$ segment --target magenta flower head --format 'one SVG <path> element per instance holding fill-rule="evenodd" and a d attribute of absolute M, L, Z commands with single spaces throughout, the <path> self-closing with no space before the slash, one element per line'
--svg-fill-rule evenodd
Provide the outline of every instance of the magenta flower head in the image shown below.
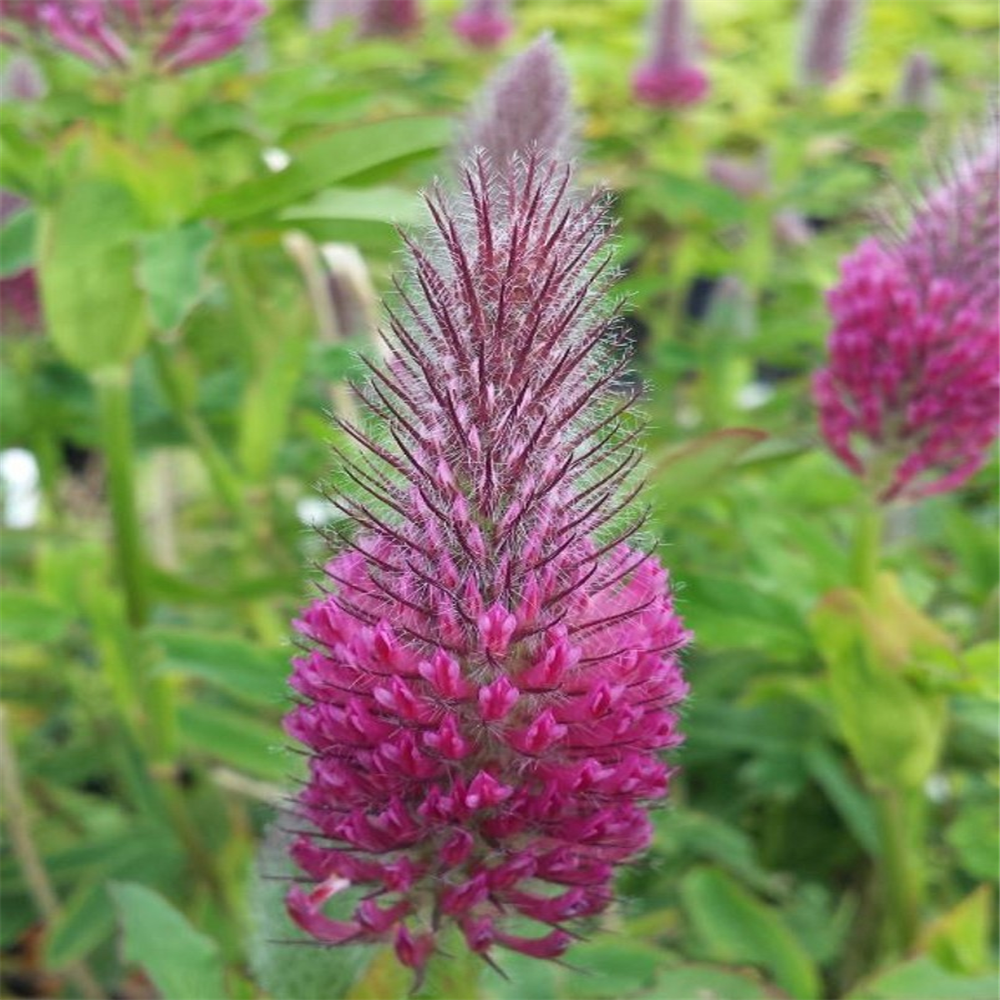
<path fill-rule="evenodd" d="M 632 89 L 636 100 L 653 105 L 671 107 L 681 107 L 698 103 L 707 95 L 709 88 L 708 76 L 694 63 L 692 28 L 687 0 L 655 0 L 650 25 L 649 55 L 636 69 L 632 78 Z"/>
<path fill-rule="evenodd" d="M 804 0 L 799 55 L 799 78 L 802 85 L 824 87 L 836 81 L 844 72 L 861 10 L 862 0 Z"/>
<path fill-rule="evenodd" d="M 455 33 L 475 47 L 487 49 L 496 47 L 509 36 L 513 28 L 509 12 L 510 0 L 466 0 L 464 8 L 452 21 L 452 26 Z"/>
<path fill-rule="evenodd" d="M 422 19 L 420 0 L 359 0 L 358 8 L 359 26 L 359 34 L 363 37 L 390 37 L 405 36 L 416 32 L 420 27 Z"/>
<path fill-rule="evenodd" d="M 556 48 L 548 34 L 544 34 L 522 52 L 502 64 L 475 100 L 459 142 L 459 159 L 464 160 L 476 150 L 483 151 L 495 170 L 502 170 L 518 156 L 523 156 L 537 150 L 550 159 L 568 161 L 573 156 L 575 119 L 570 96 L 570 81 Z"/>
<path fill-rule="evenodd" d="M 359 457 L 340 456 L 347 489 L 331 498 L 357 531 L 326 569 L 331 589 L 308 606 L 296 626 L 306 645 L 290 679 L 301 700 L 286 720 L 286 730 L 309 754 L 309 780 L 296 801 L 301 833 L 291 852 L 312 886 L 297 884 L 287 895 L 288 910 L 301 927 L 324 943 L 392 941 L 400 961 L 420 973 L 447 927 L 457 928 L 470 950 L 490 962 L 495 947 L 553 959 L 571 943 L 575 922 L 603 911 L 611 899 L 614 871 L 649 844 L 646 804 L 665 796 L 671 771 L 660 754 L 679 743 L 676 710 L 687 690 L 676 657 L 688 637 L 672 605 L 666 571 L 634 542 L 644 518 L 633 510 L 636 427 L 623 427 L 632 398 L 611 392 L 628 361 L 607 344 L 611 274 L 604 199 L 575 193 L 570 166 L 537 152 L 498 172 L 482 152 L 467 162 L 458 193 L 427 198 L 434 228 L 419 242 L 408 240 L 410 268 L 385 332 L 389 359 L 358 390 L 374 421 L 371 427 L 340 426 L 356 443 Z M 350 887 L 360 887 L 363 898 L 347 920 L 324 914 L 324 902 Z"/>
<path fill-rule="evenodd" d="M 217 59 L 242 43 L 252 27 L 266 10 L 263 0 L 39 0 L 29 5 L 7 3 L 0 12 L 6 21 L 16 21 L 57 48 L 62 49 L 104 70 L 126 70 L 140 63 L 152 66 L 159 72 L 174 73 Z"/>
<path fill-rule="evenodd" d="M 965 155 L 952 167 L 947 178 L 923 198 L 899 238 L 868 239 L 843 261 L 841 282 L 827 298 L 834 323 L 829 343 L 830 363 L 815 376 L 814 393 L 823 434 L 832 450 L 854 474 L 865 477 L 875 495 L 884 501 L 903 496 L 914 498 L 957 488 L 978 469 L 997 434 L 1000 343 L 997 312 L 1000 296 L 996 263 L 1000 249 L 1000 160 L 995 132 L 973 153 Z"/>

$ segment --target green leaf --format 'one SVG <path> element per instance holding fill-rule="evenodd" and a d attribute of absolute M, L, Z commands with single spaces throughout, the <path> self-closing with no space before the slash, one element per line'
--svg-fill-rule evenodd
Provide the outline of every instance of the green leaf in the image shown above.
<path fill-rule="evenodd" d="M 971 875 L 994 882 L 1000 879 L 1000 833 L 996 824 L 997 806 L 995 794 L 987 798 L 977 798 L 963 802 L 958 815 L 946 832 L 946 840 L 956 853 L 961 867 Z M 996 714 L 994 710 L 992 716 L 995 727 Z"/>
<path fill-rule="evenodd" d="M 21 641 L 48 645 L 60 641 L 66 633 L 72 620 L 66 609 L 48 600 L 28 591 L 5 589 L 0 594 L 0 637 L 5 641 Z"/>
<path fill-rule="evenodd" d="M 107 885 L 103 878 L 89 879 L 79 885 L 65 903 L 55 920 L 48 926 L 45 938 L 45 964 L 54 970 L 58 970 L 90 953 L 109 936 L 114 926 L 113 913 L 108 901 Z"/>
<path fill-rule="evenodd" d="M 447 118 L 415 117 L 375 122 L 337 131 L 301 147 L 290 150 L 292 161 L 284 170 L 251 179 L 209 198 L 199 214 L 214 217 L 226 222 L 243 222 L 261 214 L 288 206 L 325 188 L 361 174 L 374 168 L 431 152 L 445 146 L 450 139 L 452 124 Z"/>
<path fill-rule="evenodd" d="M 37 224 L 37 218 L 35 210 L 29 207 L 18 212 L 9 218 L 0 230 L 0 279 L 17 274 L 33 265 L 35 257 L 35 244 Z"/>
<path fill-rule="evenodd" d="M 181 708 L 179 714 L 180 731 L 187 744 L 212 758 L 257 777 L 278 782 L 285 780 L 294 767 L 288 755 L 282 751 L 284 741 L 279 726 L 265 724 L 249 714 L 215 706 L 193 704 Z"/>
<path fill-rule="evenodd" d="M 289 917 L 283 900 L 288 886 L 282 877 L 298 874 L 287 853 L 292 837 L 272 826 L 265 835 L 252 872 L 249 890 L 249 960 L 255 978 L 274 1000 L 328 1000 L 332 997 L 344 997 L 352 985 L 360 979 L 379 952 L 373 946 L 347 945 L 331 949 L 307 946 L 312 941 Z M 357 900 L 358 892 L 346 891 L 332 896 L 324 911 L 333 919 L 349 919 Z M 299 940 L 308 943 L 298 947 L 288 943 Z"/>
<path fill-rule="evenodd" d="M 944 969 L 928 956 L 920 956 L 878 974 L 860 984 L 848 994 L 849 1000 L 952 1000 L 997 1000 L 997 978 L 995 974 L 972 977 L 957 975 Z"/>
<path fill-rule="evenodd" d="M 906 656 L 898 634 L 893 633 L 889 624 L 854 591 L 840 590 L 829 593 L 813 616 L 815 639 L 828 669 L 830 695 L 839 728 L 855 760 L 871 781 L 893 787 L 916 788 L 929 776 L 938 758 L 944 733 L 945 705 L 942 697 L 918 689 L 896 670 Z"/>
<path fill-rule="evenodd" d="M 985 972 L 990 968 L 991 920 L 995 908 L 992 901 L 992 886 L 982 885 L 950 910 L 936 919 L 925 929 L 921 939 L 923 947 L 945 970 L 970 975 L 977 975 Z"/>
<path fill-rule="evenodd" d="M 290 207 L 280 214 L 280 219 L 287 222 L 312 221 L 373 221 L 402 225 L 418 223 L 424 219 L 424 213 L 420 200 L 412 193 L 392 187 L 351 188 L 327 188 L 309 202 Z"/>
<path fill-rule="evenodd" d="M 214 1000 L 228 996 L 224 987 L 224 971 L 218 945 L 210 938 L 196 930 L 181 913 L 157 893 L 138 883 L 112 883 L 110 892 L 115 903 L 123 935 L 123 960 L 141 966 L 151 979 L 164 1000 Z"/>
<path fill-rule="evenodd" d="M 147 333 L 143 297 L 135 281 L 137 220 L 137 207 L 127 190 L 114 182 L 94 177 L 82 177 L 40 216 L 38 271 L 47 327 L 57 347 L 71 364 L 89 371 L 127 363 L 141 350 Z"/>
<path fill-rule="evenodd" d="M 165 230 L 144 236 L 139 240 L 138 283 L 146 293 L 153 322 L 158 329 L 167 333 L 178 328 L 206 291 L 204 269 L 207 251 L 214 235 L 210 227 L 203 222 L 193 222 L 175 229 Z"/>
<path fill-rule="evenodd" d="M 242 698 L 265 704 L 280 705 L 287 694 L 287 678 L 289 671 L 289 650 L 263 650 L 257 645 L 244 640 L 178 629 L 155 628 L 150 631 L 150 639 L 162 649 L 163 658 L 154 669 L 158 673 L 175 673 L 201 679 Z"/>
<path fill-rule="evenodd" d="M 823 744 L 813 744 L 806 749 L 805 762 L 809 773 L 820 786 L 859 844 L 874 858 L 879 852 L 879 841 L 876 820 L 870 801 L 851 779 L 846 769 L 831 749 Z"/>
<path fill-rule="evenodd" d="M 764 989 L 762 985 L 747 976 L 713 966 L 692 964 L 677 967 L 659 974 L 651 996 L 659 1000 L 745 1000 L 764 1000 L 772 995 Z"/>
<path fill-rule="evenodd" d="M 686 875 L 681 884 L 681 896 L 695 930 L 710 958 L 729 963 L 750 963 L 767 969 L 787 992 L 801 1000 L 811 1000 L 820 994 L 820 983 L 815 966 L 804 949 L 776 911 L 745 891 L 732 878 L 720 871 L 704 867 L 695 869 Z"/>
<path fill-rule="evenodd" d="M 565 977 L 565 985 L 561 993 L 577 1000 L 594 1000 L 623 997 L 652 986 L 657 972 L 670 962 L 668 953 L 649 944 L 624 938 L 614 939 L 599 938 L 593 941 L 575 946 L 567 956 L 567 960 L 575 969 L 579 968 L 583 975 L 571 973 Z"/>
<path fill-rule="evenodd" d="M 667 514 L 674 508 L 693 502 L 699 502 L 709 488 L 714 487 L 726 471 L 732 468 L 740 457 L 768 436 L 762 431 L 749 428 L 728 428 L 710 433 L 651 457 L 650 464 L 649 489 L 655 505 Z"/>

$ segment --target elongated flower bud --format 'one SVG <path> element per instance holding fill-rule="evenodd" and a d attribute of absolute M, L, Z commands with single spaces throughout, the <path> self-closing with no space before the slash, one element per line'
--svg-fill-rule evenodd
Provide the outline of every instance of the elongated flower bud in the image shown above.
<path fill-rule="evenodd" d="M 454 32 L 475 47 L 487 49 L 497 47 L 511 32 L 514 27 L 509 14 L 510 0 L 466 0 L 463 10 L 451 21 Z"/>
<path fill-rule="evenodd" d="M 914 51 L 909 56 L 904 65 L 899 85 L 898 102 L 903 105 L 928 111 L 933 105 L 935 68 L 933 61 L 926 52 Z"/>
<path fill-rule="evenodd" d="M 632 81 L 633 93 L 636 99 L 648 104 L 671 107 L 680 107 L 700 102 L 709 90 L 708 77 L 695 63 L 692 28 L 687 0 L 653 0 L 654 4 L 650 24 L 649 52 L 647 57 L 635 70 Z"/>
<path fill-rule="evenodd" d="M 243 42 L 253 25 L 267 11 L 263 0 L 91 0 L 36 0 L 26 5 L 7 3 L 0 12 L 5 20 L 17 21 L 52 44 L 104 70 L 121 70 L 132 66 L 140 56 L 162 72 L 179 72 L 197 65 L 215 60 Z"/>
<path fill-rule="evenodd" d="M 468 162 L 459 194 L 428 198 L 434 228 L 421 242 L 408 242 L 411 269 L 386 333 L 391 355 L 359 390 L 378 427 L 343 427 L 360 448 L 358 457 L 341 456 L 344 477 L 357 488 L 332 500 L 359 529 L 346 551 L 327 565 L 332 590 L 309 605 L 296 626 L 307 642 L 291 680 L 302 701 L 287 718 L 286 731 L 310 753 L 309 781 L 297 800 L 302 829 L 292 854 L 313 885 L 292 888 L 288 908 L 298 924 L 324 943 L 394 940 L 399 961 L 421 972 L 445 925 L 457 925 L 470 949 L 489 961 L 496 946 L 543 958 L 556 957 L 570 944 L 573 922 L 600 912 L 611 900 L 614 869 L 646 847 L 651 832 L 644 805 L 665 795 L 670 772 L 659 753 L 679 743 L 675 708 L 687 692 L 675 655 L 688 638 L 672 606 L 665 572 L 651 555 L 631 547 L 643 518 L 631 513 L 637 452 L 620 423 L 631 399 L 608 396 L 625 363 L 604 346 L 610 317 L 604 302 L 611 280 L 603 199 L 575 194 L 569 167 L 535 154 L 500 172 L 481 156 Z M 324 915 L 324 900 L 350 886 L 361 886 L 365 899 L 347 920 Z"/>
<path fill-rule="evenodd" d="M 838 79 L 844 72 L 860 13 L 862 0 L 804 0 L 799 58 L 799 78 L 802 85 L 824 87 Z"/>
<path fill-rule="evenodd" d="M 855 473 L 867 478 L 874 493 L 886 501 L 901 496 L 917 497 L 958 488 L 983 463 L 988 445 L 997 437 L 1000 342 L 997 313 L 1000 296 L 996 263 L 1000 249 L 1000 161 L 995 133 L 979 149 L 953 166 L 948 177 L 922 199 L 900 239 L 869 239 L 843 261 L 841 283 L 829 293 L 828 301 L 835 325 L 830 337 L 830 364 L 815 377 L 814 393 L 825 438 L 835 454 Z"/>
<path fill-rule="evenodd" d="M 549 35 L 545 34 L 523 51 L 503 64 L 487 83 L 474 103 L 460 143 L 459 158 L 463 159 L 476 150 L 482 150 L 496 169 L 504 169 L 518 156 L 537 151 L 549 158 L 568 160 L 573 154 L 574 117 L 570 97 L 570 81 L 557 50 Z"/>

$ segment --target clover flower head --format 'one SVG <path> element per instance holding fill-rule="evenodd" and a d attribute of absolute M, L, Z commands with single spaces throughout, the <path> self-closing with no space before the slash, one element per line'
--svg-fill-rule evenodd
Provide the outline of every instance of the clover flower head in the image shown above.
<path fill-rule="evenodd" d="M 267 10 L 263 0 L 57 0 L 37 0 L 28 4 L 9 2 L 0 10 L 0 17 L 8 22 L 14 21 L 52 44 L 106 71 L 128 69 L 142 59 L 159 72 L 176 73 L 217 59 L 242 43 L 252 27 Z"/>
<path fill-rule="evenodd" d="M 502 170 L 516 158 L 537 151 L 549 158 L 568 160 L 573 154 L 575 120 L 570 97 L 570 81 L 556 47 L 548 34 L 544 34 L 522 52 L 503 63 L 489 80 L 475 101 L 460 139 L 459 159 L 464 159 L 474 151 L 482 151 L 495 170 Z"/>
<path fill-rule="evenodd" d="M 798 53 L 800 82 L 805 86 L 824 87 L 839 79 L 845 70 L 861 12 L 862 0 L 804 0 L 801 27 L 801 40 Z"/>
<path fill-rule="evenodd" d="M 452 26 L 455 33 L 475 47 L 487 49 L 496 47 L 508 37 L 513 28 L 509 10 L 510 5 L 509 0 L 466 0 L 464 7 L 452 21 Z"/>
<path fill-rule="evenodd" d="M 822 432 L 831 449 L 852 472 L 865 477 L 883 502 L 902 496 L 914 498 L 957 488 L 980 467 L 998 431 L 998 370 L 1000 346 L 997 311 L 1000 299 L 996 261 L 1000 250 L 1000 159 L 995 131 L 954 162 L 941 181 L 921 198 L 898 233 L 867 239 L 843 261 L 840 283 L 829 293 L 828 302 L 834 325 L 829 341 L 829 362 L 813 379 Z"/>
<path fill-rule="evenodd" d="M 666 794 L 671 772 L 661 752 L 678 744 L 677 708 L 687 692 L 676 655 L 689 638 L 673 608 L 666 571 L 635 543 L 644 518 L 634 507 L 637 427 L 628 419 L 632 397 L 614 391 L 628 360 L 608 338 L 611 266 L 604 198 L 575 192 L 570 166 L 536 151 L 497 170 L 482 151 L 466 162 L 458 191 L 427 198 L 433 227 L 423 240 L 407 240 L 411 266 L 385 330 L 389 358 L 357 389 L 374 422 L 366 427 L 341 424 L 360 454 L 340 457 L 346 488 L 330 498 L 357 531 L 326 569 L 330 590 L 311 602 L 296 625 L 305 645 L 290 680 L 301 701 L 286 719 L 287 732 L 309 755 L 309 777 L 296 802 L 300 832 L 290 851 L 306 878 L 287 894 L 289 913 L 321 943 L 392 941 L 400 962 L 421 974 L 448 926 L 456 927 L 470 950 L 491 963 L 498 947 L 540 958 L 557 958 L 570 945 L 576 923 L 601 912 L 612 899 L 614 871 L 645 848 L 651 835 L 646 806 Z M 346 920 L 323 912 L 330 897 L 359 888 L 363 895 Z"/>
<path fill-rule="evenodd" d="M 708 77 L 695 62 L 693 33 L 687 0 L 655 0 L 650 24 L 649 53 L 633 72 L 632 89 L 635 99 L 648 104 L 667 107 L 681 107 L 698 103 L 705 98 L 710 88 Z"/>

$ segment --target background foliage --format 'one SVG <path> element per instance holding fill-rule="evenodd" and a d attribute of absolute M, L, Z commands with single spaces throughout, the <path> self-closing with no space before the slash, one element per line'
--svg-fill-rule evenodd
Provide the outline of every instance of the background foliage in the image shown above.
<path fill-rule="evenodd" d="M 569 953 L 571 968 L 511 957 L 508 982 L 484 971 L 483 997 L 984 998 L 995 995 L 997 840 L 997 564 L 995 462 L 960 492 L 889 511 L 881 581 L 865 603 L 851 598 L 851 552 L 861 488 L 821 447 L 807 390 L 828 326 L 822 298 L 890 176 L 907 184 L 965 120 L 982 113 L 996 72 L 996 11 L 990 2 L 871 0 L 845 78 L 821 94 L 793 86 L 796 5 L 786 0 L 713 0 L 695 5 L 714 90 L 708 102 L 677 115 L 633 103 L 627 74 L 641 47 L 643 3 L 530 0 L 516 4 L 517 33 L 497 55 L 470 51 L 449 33 L 450 4 L 432 3 L 420 38 L 355 41 L 347 25 L 309 33 L 300 3 L 277 2 L 251 48 L 181 77 L 121 83 L 51 51 L 36 52 L 49 86 L 44 99 L 4 104 L 2 185 L 30 201 L 3 229 L 3 275 L 38 268 L 45 311 L 43 330 L 23 329 L 10 311 L 2 344 L 2 447 L 28 449 L 42 471 L 38 522 L 6 533 L 3 549 L 4 769 L 8 834 L 1 863 L 5 984 L 11 995 L 78 996 L 82 974 L 106 997 L 391 997 L 409 989 L 386 956 L 274 944 L 295 935 L 281 913 L 281 831 L 264 832 L 301 762 L 282 745 L 289 624 L 327 547 L 303 522 L 331 517 L 312 485 L 331 476 L 330 442 L 344 446 L 323 411 L 353 405 L 344 387 L 359 354 L 376 352 L 363 282 L 343 337 L 322 336 L 292 233 L 359 247 L 376 288 L 384 290 L 399 244 L 392 223 L 419 224 L 418 188 L 447 165 L 454 124 L 493 65 L 547 27 L 555 32 L 574 78 L 585 145 L 585 177 L 615 190 L 637 373 L 648 385 L 650 501 L 683 613 L 698 639 L 686 662 L 693 687 L 680 772 L 648 856 L 625 874 L 607 927 Z M 880 815 L 890 799 L 906 812 L 900 853 L 920 886 L 920 923 L 903 947 L 878 933 L 887 845 Z M 902 106 L 894 96 L 905 55 L 919 46 L 940 68 L 931 111 Z M 708 156 L 767 156 L 770 182 L 747 197 L 707 179 Z M 111 547 L 112 516 L 135 492 L 140 515 L 130 563 Z M 793 210 L 809 224 L 805 241 L 782 241 L 774 217 Z"/>

